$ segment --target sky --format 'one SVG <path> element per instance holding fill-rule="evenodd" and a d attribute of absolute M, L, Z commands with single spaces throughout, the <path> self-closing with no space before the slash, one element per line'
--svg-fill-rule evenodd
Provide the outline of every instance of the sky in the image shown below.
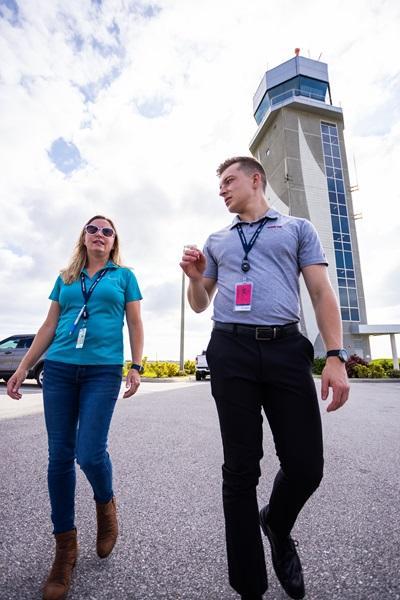
<path fill-rule="evenodd" d="M 115 220 L 121 243 L 124 263 L 134 269 L 144 298 L 142 308 L 145 331 L 145 354 L 151 359 L 178 359 L 180 350 L 180 304 L 182 279 L 179 262 L 184 244 L 203 245 L 208 235 L 232 222 L 218 193 L 217 165 L 230 156 L 249 154 L 249 143 L 257 129 L 252 112 L 252 98 L 265 71 L 293 57 L 297 46 L 302 55 L 328 63 L 333 104 L 344 110 L 345 137 L 352 184 L 360 187 L 353 195 L 355 211 L 363 214 L 357 225 L 369 324 L 400 323 L 400 197 L 397 175 L 400 165 L 400 64 L 398 53 L 400 6 L 397 0 L 318 1 L 270 0 L 161 0 L 154 2 L 131 0 L 0 0 L 0 287 L 0 339 L 12 334 L 35 332 L 47 314 L 49 294 L 60 269 L 66 265 L 84 223 L 95 214 L 103 214 Z M 206 347 L 211 328 L 211 308 L 197 316 L 185 305 L 185 358 L 192 358 Z M 372 357 L 391 356 L 389 338 L 373 338 Z"/>

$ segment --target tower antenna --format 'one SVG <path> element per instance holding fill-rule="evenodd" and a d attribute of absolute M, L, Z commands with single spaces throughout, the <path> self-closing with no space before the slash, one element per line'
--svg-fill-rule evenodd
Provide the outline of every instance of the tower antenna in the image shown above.
<path fill-rule="evenodd" d="M 355 185 L 350 186 L 351 193 L 359 190 L 358 179 L 357 168 L 356 163 L 355 154 L 353 154 L 354 171 L 355 177 Z"/>

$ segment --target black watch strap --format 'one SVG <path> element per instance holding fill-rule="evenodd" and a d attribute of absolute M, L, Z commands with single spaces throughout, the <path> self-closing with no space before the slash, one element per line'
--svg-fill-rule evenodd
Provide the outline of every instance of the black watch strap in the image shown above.
<path fill-rule="evenodd" d="M 142 374 L 144 370 L 143 366 L 139 364 L 134 363 L 130 363 L 130 369 L 134 369 L 140 373 L 138 374 Z"/>
<path fill-rule="evenodd" d="M 343 349 L 336 349 L 327 351 L 326 355 L 327 359 L 329 357 L 338 357 L 340 361 L 344 363 L 347 362 L 348 358 L 348 354 L 346 350 L 342 348 Z"/>

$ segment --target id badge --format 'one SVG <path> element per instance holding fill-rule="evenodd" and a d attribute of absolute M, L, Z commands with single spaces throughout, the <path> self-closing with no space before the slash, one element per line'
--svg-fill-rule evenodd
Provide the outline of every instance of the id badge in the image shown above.
<path fill-rule="evenodd" d="M 253 282 L 243 282 L 235 284 L 235 302 L 234 311 L 250 311 L 251 309 L 253 286 Z"/>
<path fill-rule="evenodd" d="M 83 348 L 86 334 L 86 327 L 84 327 L 79 330 L 76 346 L 76 348 Z"/>

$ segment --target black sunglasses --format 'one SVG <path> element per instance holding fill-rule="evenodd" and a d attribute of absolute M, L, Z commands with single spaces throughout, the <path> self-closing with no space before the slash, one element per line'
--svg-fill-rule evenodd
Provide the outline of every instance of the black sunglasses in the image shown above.
<path fill-rule="evenodd" d="M 84 229 L 86 233 L 93 235 L 97 233 L 99 231 L 106 237 L 111 237 L 115 234 L 114 230 L 110 227 L 99 227 L 95 225 L 91 224 L 87 225 L 86 225 Z"/>

